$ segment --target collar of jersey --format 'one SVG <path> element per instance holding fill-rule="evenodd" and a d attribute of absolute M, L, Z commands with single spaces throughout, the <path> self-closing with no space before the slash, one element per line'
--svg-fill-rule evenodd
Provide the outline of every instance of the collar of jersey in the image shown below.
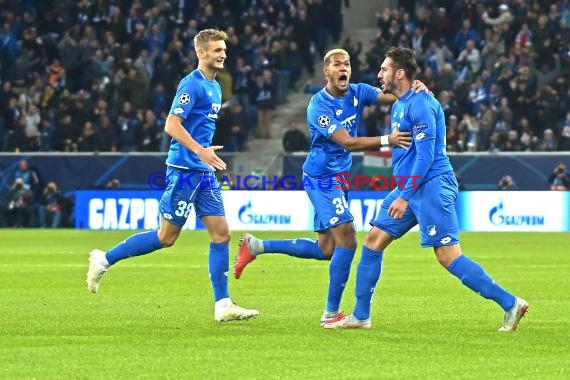
<path fill-rule="evenodd" d="M 408 91 L 397 99 L 403 101 L 408 99 L 414 92 L 414 89 L 412 88 L 411 87 Z"/>
<path fill-rule="evenodd" d="M 208 79 L 202 71 L 198 68 L 196 68 L 196 69 L 200 74 L 203 78 L 204 79 L 208 81 L 213 82 L 213 80 Z"/>

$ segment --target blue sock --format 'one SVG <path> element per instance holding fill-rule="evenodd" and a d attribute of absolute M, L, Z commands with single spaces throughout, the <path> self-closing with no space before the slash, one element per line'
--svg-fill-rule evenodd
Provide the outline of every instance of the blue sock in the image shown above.
<path fill-rule="evenodd" d="M 111 249 L 106 254 L 106 258 L 111 266 L 120 260 L 135 256 L 144 255 L 159 249 L 163 247 L 158 237 L 157 231 L 148 231 L 132 235 Z"/>
<path fill-rule="evenodd" d="M 209 274 L 213 289 L 215 301 L 225 298 L 229 298 L 228 281 L 229 259 L 229 248 L 228 243 L 220 243 L 210 242 L 209 261 L 208 263 L 209 267 Z"/>
<path fill-rule="evenodd" d="M 349 277 L 351 264 L 355 253 L 355 249 L 341 247 L 337 246 L 334 251 L 329 268 L 329 285 L 326 308 L 326 312 L 335 312 L 339 310 L 342 295 Z"/>
<path fill-rule="evenodd" d="M 461 255 L 452 262 L 447 269 L 451 273 L 455 276 L 460 279 L 463 284 L 483 297 L 487 299 L 495 300 L 505 311 L 510 311 L 515 304 L 516 298 L 495 282 L 484 270 L 481 266 L 464 255 Z"/>
<path fill-rule="evenodd" d="M 318 244 L 318 242 L 312 239 L 300 238 L 299 239 L 289 240 L 263 240 L 264 253 L 283 253 L 295 257 L 309 259 L 324 260 L 322 252 Z"/>
<path fill-rule="evenodd" d="M 361 257 L 357 270 L 355 291 L 356 299 L 356 305 L 353 314 L 358 320 L 366 320 L 370 318 L 370 311 L 372 299 L 376 286 L 381 274 L 383 251 L 375 251 L 363 245 Z"/>

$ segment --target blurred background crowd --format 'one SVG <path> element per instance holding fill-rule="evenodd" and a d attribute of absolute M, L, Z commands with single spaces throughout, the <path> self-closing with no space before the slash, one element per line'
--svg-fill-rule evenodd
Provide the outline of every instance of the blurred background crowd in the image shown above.
<path fill-rule="evenodd" d="M 57 0 L 48 2 L 39 0 L 1 1 L 0 62 L 0 151 L 166 151 L 169 142 L 163 132 L 163 125 L 179 80 L 198 66 L 192 38 L 202 28 L 220 28 L 229 33 L 227 68 L 216 77 L 223 87 L 224 110 L 218 126 L 216 144 L 225 145 L 227 151 L 246 150 L 249 137 L 271 138 L 269 125 L 274 107 L 285 103 L 288 91 L 295 88 L 303 72 L 315 75 L 314 63 L 317 56 L 322 55 L 330 40 L 340 40 L 342 18 L 340 1 L 308 1 L 263 0 L 259 1 L 221 0 L 200 1 L 180 0 Z"/>
<path fill-rule="evenodd" d="M 7 152 L 145 152 L 168 151 L 169 138 L 164 134 L 164 124 L 178 80 L 196 68 L 197 61 L 192 37 L 203 28 L 221 28 L 229 33 L 227 62 L 217 78 L 222 86 L 224 103 L 214 139 L 226 152 L 247 151 L 250 139 L 282 138 L 272 135 L 270 126 L 276 107 L 287 107 L 290 91 L 312 93 L 322 88 L 321 58 L 330 47 L 342 47 L 352 55 L 352 81 L 378 85 L 377 71 L 389 46 L 412 47 L 420 65 L 419 77 L 440 101 L 446 113 L 448 150 L 457 152 L 544 151 L 570 151 L 570 1 L 515 0 L 505 1 L 473 0 L 401 0 L 392 8 L 377 9 L 376 28 L 366 43 L 343 28 L 342 8 L 351 6 L 348 0 L 7 0 L 0 0 L 0 151 Z M 43 183 L 23 159 L 0 202 L 0 226 L 70 226 L 73 204 L 60 193 L 56 182 Z M 390 132 L 389 106 L 367 107 L 358 130 L 360 135 L 376 136 Z M 300 119 L 284 120 L 283 148 L 284 152 L 307 151 L 310 145 Z M 553 169 L 548 181 L 551 190 L 570 189 L 570 175 L 562 162 Z M 519 187 L 508 174 L 497 183 L 497 190 L 515 190 Z M 117 179 L 103 187 L 113 189 L 121 187 Z"/>
<path fill-rule="evenodd" d="M 228 151 L 245 151 L 250 138 L 271 138 L 270 123 L 275 107 L 286 106 L 288 92 L 305 87 L 305 79 L 321 84 L 320 59 L 328 47 L 341 45 L 352 54 L 353 82 L 361 81 L 377 85 L 376 73 L 388 46 L 404 46 L 413 48 L 421 65 L 420 77 L 440 100 L 447 114 L 449 151 L 547 151 L 570 150 L 569 78 L 570 74 L 570 42 L 568 1 L 515 0 L 502 2 L 478 0 L 448 1 L 442 0 L 400 1 L 394 9 L 379 9 L 376 14 L 378 30 L 365 47 L 342 28 L 342 6 L 350 6 L 348 0 L 212 0 L 208 1 L 172 0 L 6 0 L 0 2 L 0 151 L 166 151 L 169 143 L 162 128 L 178 81 L 197 66 L 192 37 L 202 28 L 219 28 L 229 32 L 227 69 L 217 76 L 223 87 L 224 108 L 214 140 Z M 378 135 L 389 130 L 388 107 L 372 107 L 367 112 L 360 129 L 362 135 Z M 306 150 L 306 142 L 298 144 Z"/>
<path fill-rule="evenodd" d="M 459 1 L 417 1 L 401 0 L 397 9 L 383 9 L 376 13 L 378 32 L 366 47 L 352 41 L 349 30 L 344 45 L 356 56 L 362 49 L 366 49 L 364 62 L 353 61 L 353 79 L 375 84 L 378 64 L 389 45 L 413 48 L 422 68 L 418 77 L 430 88 L 443 106 L 447 119 L 448 151 L 570 151 L 570 31 L 568 27 L 570 20 L 569 2 L 530 0 L 498 1 L 469 0 Z M 381 132 L 386 133 L 390 125 L 388 108 L 370 109 L 370 115 L 363 128 L 368 135 L 376 135 Z"/>

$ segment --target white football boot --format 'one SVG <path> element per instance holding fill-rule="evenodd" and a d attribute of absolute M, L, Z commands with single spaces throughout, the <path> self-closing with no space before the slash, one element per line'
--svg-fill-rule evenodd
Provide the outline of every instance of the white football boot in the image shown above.
<path fill-rule="evenodd" d="M 504 324 L 498 331 L 502 332 L 509 331 L 513 331 L 517 330 L 519 322 L 522 318 L 527 312 L 529 308 L 529 304 L 522 298 L 516 297 L 516 301 L 515 304 L 511 310 L 505 313 L 504 318 Z"/>
<path fill-rule="evenodd" d="M 105 267 L 102 263 L 106 262 L 105 256 L 106 252 L 96 249 L 90 252 L 89 263 L 89 268 L 87 274 L 87 279 L 86 279 L 88 290 L 93 293 L 97 293 L 101 279 L 108 269 L 108 267 Z"/>

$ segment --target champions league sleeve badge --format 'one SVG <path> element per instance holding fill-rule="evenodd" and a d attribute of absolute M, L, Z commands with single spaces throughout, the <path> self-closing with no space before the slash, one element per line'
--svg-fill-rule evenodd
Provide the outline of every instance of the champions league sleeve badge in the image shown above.
<path fill-rule="evenodd" d="M 188 93 L 184 93 L 179 96 L 179 102 L 181 105 L 185 105 L 189 103 L 190 101 L 190 95 Z"/>

